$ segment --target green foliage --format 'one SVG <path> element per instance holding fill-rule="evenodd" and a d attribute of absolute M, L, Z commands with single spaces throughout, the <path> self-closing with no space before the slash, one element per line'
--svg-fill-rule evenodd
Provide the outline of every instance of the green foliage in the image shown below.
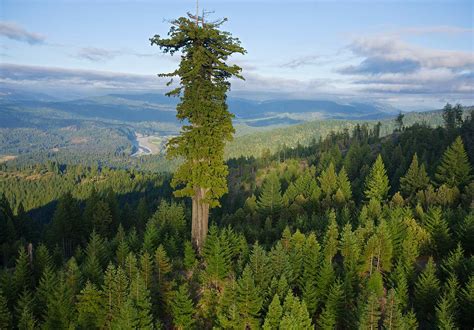
<path fill-rule="evenodd" d="M 217 227 L 211 226 L 209 230 L 209 233 L 203 248 L 202 254 L 206 265 L 205 273 L 206 281 L 213 283 L 214 286 L 219 286 L 222 280 L 229 274 L 231 265 L 230 262 L 231 253 L 230 249 L 229 242 L 223 239 L 219 234 Z"/>
<path fill-rule="evenodd" d="M 269 306 L 267 315 L 266 315 L 263 327 L 264 330 L 267 330 L 278 329 L 282 317 L 283 311 L 283 309 L 281 305 L 280 300 L 277 294 L 275 294 Z"/>
<path fill-rule="evenodd" d="M 365 195 L 368 200 L 373 199 L 379 201 L 385 200 L 390 187 L 389 182 L 383 161 L 381 155 L 379 154 L 368 175 L 365 182 Z"/>
<path fill-rule="evenodd" d="M 7 301 L 1 290 L 0 291 L 0 328 L 3 329 L 9 329 L 12 323 L 12 317 L 10 312 L 8 309 L 7 305 Z"/>
<path fill-rule="evenodd" d="M 440 284 L 439 280 L 436 275 L 436 270 L 435 265 L 432 258 L 430 258 L 425 268 L 418 278 L 415 284 L 415 299 L 417 312 L 420 318 L 429 322 L 434 322 L 434 307 L 433 302 L 437 301 L 440 291 Z"/>
<path fill-rule="evenodd" d="M 248 327 L 253 328 L 258 328 L 260 325 L 260 312 L 262 305 L 262 299 L 259 291 L 254 282 L 250 268 L 246 267 L 241 277 L 237 282 L 236 302 L 241 324 L 244 328 Z"/>
<path fill-rule="evenodd" d="M 340 318 L 341 313 L 344 294 L 343 288 L 341 283 L 335 282 L 330 288 L 327 295 L 326 303 L 318 320 L 318 327 L 322 329 L 332 329 L 336 328 L 337 323 Z"/>
<path fill-rule="evenodd" d="M 181 134 L 169 140 L 167 152 L 170 157 L 182 157 L 184 161 L 178 168 L 174 174 L 173 185 L 186 185 L 175 193 L 179 196 L 194 196 L 197 189 L 205 189 L 206 193 L 203 197 L 213 206 L 219 205 L 218 199 L 227 191 L 226 177 L 228 173 L 227 168 L 223 161 L 225 142 L 231 140 L 234 130 L 232 124 L 232 116 L 226 104 L 226 93 L 230 87 L 228 79 L 234 76 L 243 79 L 240 74 L 241 68 L 236 65 L 228 66 L 225 62 L 232 53 L 244 54 L 245 50 L 241 47 L 238 39 L 234 38 L 227 32 L 220 31 L 219 27 L 225 20 L 216 23 L 206 22 L 206 24 L 198 25 L 200 18 L 189 16 L 189 18 L 181 17 L 173 21 L 168 40 L 156 35 L 150 39 L 152 45 L 157 45 L 166 53 L 172 54 L 178 51 L 182 53 L 181 61 L 178 69 L 168 74 L 160 74 L 166 77 L 179 76 L 181 85 L 167 94 L 181 96 L 180 101 L 177 106 L 177 117 L 180 121 L 187 120 L 188 124 L 182 127 Z"/>
<path fill-rule="evenodd" d="M 283 315 L 280 324 L 280 329 L 290 329 L 294 330 L 301 329 L 313 329 L 311 319 L 306 308 L 306 304 L 299 301 L 298 297 L 294 297 L 293 292 L 289 291 L 285 299 L 283 306 Z"/>
<path fill-rule="evenodd" d="M 409 168 L 404 177 L 400 178 L 400 187 L 403 194 L 408 197 L 413 197 L 419 191 L 427 188 L 429 184 L 430 180 L 426 172 L 424 164 L 418 165 L 418 157 L 416 153 L 415 153 Z"/>
<path fill-rule="evenodd" d="M 283 200 L 281 194 L 280 182 L 276 173 L 271 173 L 267 178 L 264 183 L 262 187 L 262 191 L 257 200 L 258 211 L 265 216 L 277 216 L 283 205 Z"/>
<path fill-rule="evenodd" d="M 179 286 L 178 290 L 174 292 L 171 307 L 173 318 L 173 322 L 174 326 L 178 329 L 192 329 L 195 321 L 193 316 L 194 312 L 194 306 L 192 301 L 189 295 L 188 286 L 185 284 Z"/>
<path fill-rule="evenodd" d="M 441 162 L 437 169 L 435 177 L 440 184 L 446 184 L 450 187 L 463 187 L 472 180 L 471 169 L 472 169 L 467 156 L 462 139 L 459 135 L 454 142 L 447 148 L 442 157 Z"/>
<path fill-rule="evenodd" d="M 105 303 L 105 297 L 102 292 L 97 289 L 91 282 L 87 282 L 85 286 L 81 291 L 77 299 L 76 307 L 78 312 L 78 316 L 77 325 L 82 329 L 100 328 L 104 322 L 106 314 Z"/>

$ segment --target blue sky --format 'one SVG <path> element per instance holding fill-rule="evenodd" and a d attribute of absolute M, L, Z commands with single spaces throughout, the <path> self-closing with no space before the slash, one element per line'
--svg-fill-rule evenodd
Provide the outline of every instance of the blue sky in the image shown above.
<path fill-rule="evenodd" d="M 375 100 L 404 109 L 428 108 L 441 105 L 448 101 L 474 104 L 473 1 L 289 1 L 201 1 L 199 7 L 215 11 L 211 18 L 227 17 L 229 21 L 223 27 L 241 40 L 248 54 L 231 59 L 244 68 L 245 82 L 234 81 L 233 94 L 249 97 L 283 97 Z M 195 9 L 195 1 L 133 0 L 124 1 L 86 0 L 0 0 L 1 21 L 0 26 L 0 82 L 4 86 L 50 92 L 56 92 L 66 88 L 78 94 L 99 94 L 112 91 L 163 91 L 165 82 L 155 77 L 157 73 L 173 70 L 180 58 L 160 54 L 158 48 L 150 46 L 148 39 L 155 34 L 165 35 L 170 27 L 168 21 Z"/>

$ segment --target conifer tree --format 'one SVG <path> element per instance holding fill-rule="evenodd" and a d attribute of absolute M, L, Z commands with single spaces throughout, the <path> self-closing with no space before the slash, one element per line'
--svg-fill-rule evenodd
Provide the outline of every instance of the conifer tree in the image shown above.
<path fill-rule="evenodd" d="M 409 168 L 405 176 L 400 179 L 400 184 L 401 192 L 407 197 L 411 197 L 415 196 L 418 191 L 425 189 L 428 187 L 430 180 L 426 172 L 424 164 L 418 165 L 418 158 L 416 153 L 415 153 Z"/>
<path fill-rule="evenodd" d="M 302 296 L 307 306 L 308 311 L 310 315 L 314 315 L 315 312 L 318 305 L 318 299 L 317 286 L 318 274 L 320 259 L 320 247 L 313 232 L 307 238 L 305 246 L 305 257 L 303 261 L 303 271 L 302 280 L 300 284 L 302 291 Z"/>
<path fill-rule="evenodd" d="M 207 281 L 216 287 L 220 286 L 223 279 L 227 276 L 230 271 L 231 264 L 230 263 L 230 251 L 229 242 L 226 240 L 222 240 L 219 235 L 217 227 L 211 226 L 207 240 L 203 248 L 202 252 L 206 266 L 204 274 Z"/>
<path fill-rule="evenodd" d="M 104 283 L 102 287 L 102 291 L 104 292 L 105 300 L 105 308 L 104 312 L 106 313 L 105 324 L 108 327 L 112 322 L 118 318 L 121 311 L 124 307 L 128 294 L 128 289 L 129 283 L 128 279 L 120 265 L 117 269 L 113 264 L 109 264 L 106 270 L 104 277 Z"/>
<path fill-rule="evenodd" d="M 173 318 L 173 322 L 174 326 L 178 329 L 192 329 L 195 321 L 193 316 L 194 312 L 194 306 L 189 294 L 187 283 L 179 286 L 178 290 L 174 292 L 171 307 Z"/>
<path fill-rule="evenodd" d="M 441 184 L 445 184 L 452 188 L 455 187 L 461 188 L 468 184 L 472 178 L 471 171 L 472 170 L 465 150 L 463 142 L 459 135 L 454 142 L 447 148 L 442 157 L 440 165 L 437 168 L 435 176 L 436 180 Z"/>
<path fill-rule="evenodd" d="M 260 325 L 260 311 L 262 307 L 262 300 L 259 292 L 254 282 L 250 268 L 246 267 L 241 277 L 237 283 L 237 293 L 236 298 L 238 313 L 239 311 L 242 327 L 244 328 L 248 327 L 253 328 L 258 328 Z"/>
<path fill-rule="evenodd" d="M 448 298 L 445 296 L 443 296 L 440 301 L 436 307 L 436 324 L 438 329 L 442 330 L 446 330 L 457 329 L 452 313 L 450 304 Z"/>
<path fill-rule="evenodd" d="M 134 324 L 140 329 L 151 329 L 153 325 L 152 313 L 152 306 L 150 297 L 149 293 L 141 276 L 137 273 L 135 277 L 131 279 L 128 299 L 131 300 L 135 311 L 136 311 Z"/>
<path fill-rule="evenodd" d="M 7 300 L 5 296 L 4 296 L 2 291 L 0 288 L 0 329 L 9 329 L 12 323 L 12 316 L 7 306 Z"/>
<path fill-rule="evenodd" d="M 426 267 L 423 271 L 419 276 L 415 284 L 415 306 L 418 311 L 419 319 L 429 322 L 434 322 L 434 306 L 433 302 L 436 302 L 439 296 L 440 288 L 440 283 L 435 273 L 436 271 L 435 265 L 432 258 L 430 258 L 427 263 Z"/>
<path fill-rule="evenodd" d="M 323 170 L 318 178 L 323 196 L 328 197 L 330 198 L 336 191 L 338 187 L 338 177 L 335 170 L 334 164 L 331 162 L 327 168 Z"/>
<path fill-rule="evenodd" d="M 283 205 L 283 199 L 281 195 L 281 188 L 279 179 L 276 173 L 272 172 L 267 177 L 262 186 L 262 191 L 257 200 L 258 211 L 265 216 L 275 217 L 281 209 Z"/>
<path fill-rule="evenodd" d="M 287 295 L 284 302 L 283 307 L 283 315 L 280 324 L 280 329 L 295 329 L 308 330 L 313 329 L 311 318 L 308 313 L 305 302 L 300 302 L 298 298 L 294 296 L 290 289 Z"/>
<path fill-rule="evenodd" d="M 269 330 L 278 329 L 280 324 L 283 312 L 283 311 L 278 294 L 274 294 L 272 301 L 269 306 L 268 311 L 266 315 L 263 327 L 264 330 Z"/>
<path fill-rule="evenodd" d="M 189 271 L 193 270 L 194 268 L 197 264 L 196 254 L 191 242 L 187 241 L 186 241 L 184 245 L 184 254 L 183 263 L 186 270 Z"/>
<path fill-rule="evenodd" d="M 336 282 L 331 285 L 329 289 L 326 301 L 326 303 L 318 320 L 318 327 L 322 329 L 333 329 L 337 328 L 337 326 L 342 308 L 344 293 L 341 283 Z"/>
<path fill-rule="evenodd" d="M 460 297 L 461 299 L 461 325 L 465 327 L 474 324 L 474 275 L 470 275 L 470 276 L 465 286 L 461 291 Z"/>
<path fill-rule="evenodd" d="M 384 318 L 383 323 L 385 329 L 398 329 L 403 328 L 404 320 L 401 312 L 399 303 L 398 298 L 394 289 L 390 289 L 387 295 L 386 303 L 384 311 Z"/>
<path fill-rule="evenodd" d="M 169 157 L 182 157 L 184 161 L 175 172 L 172 183 L 174 187 L 184 184 L 175 194 L 182 197 L 187 196 L 192 197 L 192 239 L 199 251 L 207 237 L 209 208 L 220 205 L 218 200 L 227 190 L 226 178 L 228 171 L 224 161 L 224 150 L 225 142 L 230 140 L 234 131 L 232 124 L 232 116 L 226 104 L 226 93 L 230 87 L 228 79 L 232 77 L 243 78 L 240 74 L 241 68 L 236 65 L 229 66 L 224 62 L 234 53 L 244 54 L 245 50 L 241 47 L 238 39 L 232 37 L 230 33 L 218 30 L 226 19 L 215 22 L 205 22 L 203 17 L 190 15 L 173 20 L 168 39 L 156 35 L 150 39 L 152 45 L 157 45 L 165 53 L 181 52 L 182 56 L 179 68 L 172 72 L 161 76 L 168 77 L 179 76 L 181 85 L 168 93 L 169 96 L 180 96 L 180 102 L 177 107 L 177 118 L 181 121 L 187 120 L 187 124 L 183 126 L 180 135 L 169 140 L 167 152 Z"/>
<path fill-rule="evenodd" d="M 32 283 L 31 272 L 31 267 L 26 250 L 22 245 L 19 250 L 18 256 L 16 262 L 14 274 L 15 282 L 15 289 L 18 295 L 22 290 L 31 288 Z"/>
<path fill-rule="evenodd" d="M 29 290 L 24 290 L 19 297 L 15 308 L 16 316 L 16 322 L 20 330 L 26 329 L 30 330 L 36 327 L 37 322 L 33 313 L 34 306 L 35 302 L 34 297 Z"/>
<path fill-rule="evenodd" d="M 236 298 L 237 292 L 237 284 L 234 279 L 230 279 L 223 288 L 216 309 L 217 314 L 217 318 L 220 327 L 227 329 L 238 328 L 242 326 Z"/>
<path fill-rule="evenodd" d="M 269 268 L 269 260 L 265 250 L 260 246 L 257 241 L 253 246 L 248 265 L 249 265 L 256 285 L 264 290 L 267 287 L 270 281 L 270 277 L 271 275 L 268 270 Z"/>
<path fill-rule="evenodd" d="M 368 200 L 373 199 L 381 202 L 386 199 L 389 189 L 389 182 L 383 161 L 381 155 L 379 154 L 376 160 L 371 169 L 369 174 L 366 178 L 365 185 L 365 195 Z"/>
<path fill-rule="evenodd" d="M 365 305 L 359 321 L 359 330 L 374 330 L 379 328 L 378 325 L 381 316 L 380 307 L 380 302 L 378 297 L 376 293 L 373 292 L 369 294 L 368 299 Z"/>
<path fill-rule="evenodd" d="M 76 307 L 78 312 L 78 317 L 77 324 L 81 329 L 85 329 L 100 328 L 104 324 L 107 310 L 105 308 L 106 303 L 105 298 L 102 292 L 94 285 L 90 282 L 87 282 L 85 286 L 78 295 Z"/>

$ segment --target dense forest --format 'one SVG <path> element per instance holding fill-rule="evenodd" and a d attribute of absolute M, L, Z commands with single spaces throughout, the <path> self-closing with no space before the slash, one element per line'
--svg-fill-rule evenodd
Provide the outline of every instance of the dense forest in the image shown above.
<path fill-rule="evenodd" d="M 0 241 L 2 248 L 0 279 L 0 329 L 35 329 L 155 328 L 310 329 L 377 329 L 472 329 L 474 322 L 474 215 L 473 210 L 474 114 L 463 118 L 457 107 L 446 106 L 443 127 L 434 128 L 421 124 L 405 125 L 401 116 L 393 133 L 383 136 L 377 126 L 355 125 L 353 129 L 335 132 L 306 144 L 265 152 L 259 157 L 229 158 L 228 191 L 221 200 L 221 208 L 212 209 L 208 236 L 200 254 L 191 243 L 191 203 L 173 198 L 169 175 L 96 166 L 92 167 L 49 162 L 43 164 L 3 167 L 0 180 Z"/>

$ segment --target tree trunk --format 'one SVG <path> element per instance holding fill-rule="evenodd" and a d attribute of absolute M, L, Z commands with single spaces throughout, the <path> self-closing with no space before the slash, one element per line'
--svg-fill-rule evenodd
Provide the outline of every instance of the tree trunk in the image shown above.
<path fill-rule="evenodd" d="M 209 203 L 204 202 L 205 197 L 208 189 L 199 187 L 195 189 L 195 193 L 192 199 L 192 240 L 198 251 L 201 252 L 202 247 L 206 238 L 208 229 L 209 207 Z"/>

